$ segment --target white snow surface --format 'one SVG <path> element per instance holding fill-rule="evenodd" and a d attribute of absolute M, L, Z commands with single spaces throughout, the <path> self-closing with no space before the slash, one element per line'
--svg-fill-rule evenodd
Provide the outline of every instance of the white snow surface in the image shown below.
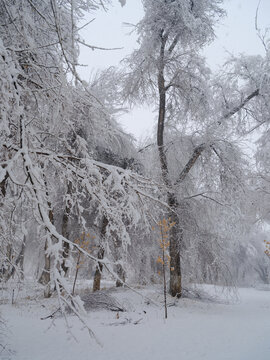
<path fill-rule="evenodd" d="M 264 287 L 259 289 L 249 288 L 239 288 L 237 298 L 225 301 L 226 297 L 224 293 L 219 292 L 219 300 L 223 295 L 223 300 L 214 302 L 208 301 L 185 299 L 178 300 L 175 305 L 168 307 L 168 320 L 164 319 L 163 308 L 153 303 L 149 304 L 145 298 L 127 289 L 114 290 L 110 294 L 118 300 L 128 311 L 119 313 L 119 319 L 115 312 L 105 310 L 93 311 L 87 314 L 87 322 L 103 345 L 99 346 L 88 334 L 77 318 L 71 315 L 67 315 L 71 328 L 72 336 L 68 331 L 63 317 L 58 317 L 54 319 L 41 320 L 40 318 L 52 313 L 57 306 L 57 299 L 44 299 L 35 295 L 17 299 L 14 305 L 8 304 L 2 301 L 1 312 L 7 322 L 9 330 L 8 338 L 9 348 L 14 351 L 13 355 L 2 359 L 23 360 L 138 360 L 171 360 L 175 359 L 188 360 L 270 360 L 270 288 Z M 144 288 L 136 290 L 156 302 L 162 302 L 162 293 L 161 288 Z M 213 295 L 217 288 L 210 286 L 204 286 L 203 290 Z M 173 299 L 168 300 L 172 305 Z"/>

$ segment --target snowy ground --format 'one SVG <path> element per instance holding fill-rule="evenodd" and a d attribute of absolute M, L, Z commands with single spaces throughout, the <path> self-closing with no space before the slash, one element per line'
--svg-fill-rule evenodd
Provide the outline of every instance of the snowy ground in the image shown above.
<path fill-rule="evenodd" d="M 39 320 L 44 316 L 49 315 L 56 306 L 56 299 L 47 300 L 30 296 L 24 296 L 13 305 L 2 302 L 1 311 L 8 323 L 9 331 L 9 348 L 15 350 L 12 356 L 0 354 L 0 359 L 25 360 L 86 360 L 90 359 L 101 360 L 161 360 L 171 359 L 192 360 L 270 360 L 270 293 L 269 289 L 251 289 L 239 289 L 238 300 L 234 299 L 229 303 L 182 299 L 168 309 L 168 318 L 165 322 L 162 308 L 156 305 L 147 303 L 144 298 L 128 290 L 120 290 L 110 293 L 127 308 L 127 312 L 119 313 L 119 320 L 116 312 L 106 311 L 95 311 L 88 314 L 87 319 L 88 324 L 102 343 L 102 347 L 89 337 L 88 333 L 74 316 L 68 315 L 69 322 L 72 326 L 71 330 L 77 341 L 69 334 L 63 318 L 59 317 L 53 320 Z M 157 302 L 163 299 L 156 289 L 138 289 L 145 295 Z M 213 287 L 208 286 L 203 288 L 213 294 Z"/>

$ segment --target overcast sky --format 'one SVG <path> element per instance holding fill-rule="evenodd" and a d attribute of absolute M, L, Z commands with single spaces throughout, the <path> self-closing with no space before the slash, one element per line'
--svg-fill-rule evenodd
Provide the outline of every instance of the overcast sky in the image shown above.
<path fill-rule="evenodd" d="M 122 59 L 131 52 L 137 46 L 136 39 L 136 34 L 131 33 L 132 28 L 124 24 L 127 23 L 136 24 L 143 16 L 143 9 L 140 0 L 127 0 L 126 6 L 122 7 L 119 2 L 113 0 L 113 6 L 110 6 L 107 12 L 101 11 L 92 15 L 95 20 L 82 31 L 82 35 L 89 44 L 104 47 L 121 47 L 121 50 L 109 51 L 93 51 L 85 47 L 81 47 L 80 63 L 89 65 L 80 69 L 81 76 L 86 80 L 88 80 L 92 71 L 112 66 L 117 66 Z M 214 70 L 218 70 L 218 67 L 222 65 L 229 53 L 236 55 L 240 53 L 253 54 L 263 54 L 263 47 L 257 36 L 255 28 L 255 16 L 259 0 L 224 0 L 224 7 L 227 12 L 227 17 L 223 18 L 216 28 L 216 40 L 209 46 L 205 49 L 204 53 L 207 59 L 209 66 Z M 130 113 L 122 117 L 120 121 L 126 131 L 130 132 L 138 139 L 151 133 L 155 119 L 155 115 L 150 110 L 144 109 L 135 109 Z M 270 25 L 270 0 L 261 0 L 258 13 L 258 27 L 263 30 Z"/>

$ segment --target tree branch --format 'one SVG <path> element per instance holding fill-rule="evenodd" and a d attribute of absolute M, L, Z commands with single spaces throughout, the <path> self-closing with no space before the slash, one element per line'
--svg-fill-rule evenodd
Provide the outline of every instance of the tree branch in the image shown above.
<path fill-rule="evenodd" d="M 192 155 L 184 167 L 174 185 L 177 185 L 181 183 L 186 177 L 200 156 L 205 149 L 206 149 L 207 145 L 203 143 L 195 148 Z M 230 110 L 224 115 L 223 115 L 221 119 L 217 121 L 217 125 L 221 125 L 222 121 L 228 119 L 242 109 L 250 100 L 259 95 L 259 89 L 257 89 L 254 91 L 245 98 L 244 99 L 239 105 L 234 107 Z"/>
<path fill-rule="evenodd" d="M 257 89 L 254 91 L 249 95 L 245 98 L 244 99 L 239 105 L 233 108 L 224 115 L 223 115 L 222 119 L 219 120 L 218 123 L 220 125 L 222 120 L 224 119 L 228 119 L 229 118 L 242 109 L 245 105 L 247 103 L 253 98 L 259 95 L 259 89 Z"/>
<path fill-rule="evenodd" d="M 180 183 L 184 180 L 191 169 L 194 165 L 201 154 L 205 149 L 206 148 L 206 144 L 203 143 L 195 148 L 192 155 L 189 160 L 184 167 L 179 176 L 177 180 L 174 185 L 178 185 Z"/>
<path fill-rule="evenodd" d="M 122 50 L 123 48 L 124 47 L 116 48 L 107 48 L 99 47 L 91 45 L 88 44 L 83 41 L 79 40 L 77 40 L 78 44 L 79 42 L 80 44 L 90 48 L 90 49 L 95 50 L 103 50 L 107 51 L 116 50 Z"/>
<path fill-rule="evenodd" d="M 177 44 L 179 40 L 180 36 L 180 34 L 178 34 L 174 39 L 168 50 L 169 53 L 173 53 L 172 52 Z"/>

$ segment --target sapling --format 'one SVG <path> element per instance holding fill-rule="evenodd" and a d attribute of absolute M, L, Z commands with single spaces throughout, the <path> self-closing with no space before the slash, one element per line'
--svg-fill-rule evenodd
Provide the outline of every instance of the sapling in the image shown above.
<path fill-rule="evenodd" d="M 266 248 L 264 252 L 268 257 L 270 260 L 270 241 L 268 241 L 264 240 L 265 246 Z"/>
<path fill-rule="evenodd" d="M 80 246 L 80 248 L 81 248 L 89 253 L 91 253 L 90 246 L 90 234 L 88 233 L 86 234 L 83 232 L 80 237 L 75 240 L 74 243 Z M 85 260 L 82 253 L 78 249 L 78 255 L 76 265 L 76 270 L 75 275 L 72 292 L 72 295 L 74 295 L 77 278 L 78 272 L 80 267 L 84 264 Z M 94 239 L 94 237 L 91 238 Z"/>
<path fill-rule="evenodd" d="M 173 221 L 172 223 L 170 217 L 168 220 L 164 218 L 160 221 L 159 220 L 158 226 L 161 238 L 159 240 L 160 247 L 162 252 L 162 255 L 158 257 L 157 262 L 161 264 L 162 266 L 162 270 L 164 299 L 164 303 L 165 319 L 167 319 L 167 298 L 166 277 L 166 265 L 170 267 L 170 257 L 167 253 L 167 249 L 170 247 L 169 234 L 170 230 L 175 224 Z"/>

